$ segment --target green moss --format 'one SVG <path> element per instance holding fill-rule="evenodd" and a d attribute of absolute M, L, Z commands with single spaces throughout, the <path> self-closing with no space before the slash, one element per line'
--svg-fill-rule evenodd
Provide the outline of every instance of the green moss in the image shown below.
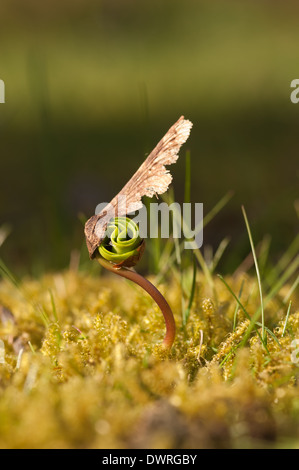
<path fill-rule="evenodd" d="M 298 366 L 291 358 L 294 339 L 299 339 L 299 322 L 298 299 L 294 294 L 292 308 L 285 328 L 287 306 L 282 303 L 287 287 L 265 306 L 265 324 L 276 336 L 267 335 L 267 349 L 262 345 L 257 331 L 253 330 L 245 346 L 242 342 L 250 321 L 238 310 L 236 327 L 233 331 L 236 302 L 219 278 L 213 279 L 217 300 L 213 298 L 210 286 L 198 272 L 195 295 L 187 325 L 182 327 L 180 287 L 175 277 L 159 287 L 173 308 L 177 324 L 177 337 L 170 353 L 159 347 L 165 332 L 163 316 L 149 296 L 125 280 L 111 276 L 93 277 L 85 273 L 66 271 L 34 280 L 24 280 L 19 289 L 4 280 L 0 285 L 0 303 L 13 314 L 1 314 L 0 331 L 4 349 L 0 372 L 0 448 L 148 448 L 299 447 L 298 419 L 299 415 Z M 255 278 L 246 277 L 241 299 L 252 316 L 260 304 Z M 234 292 L 239 292 L 242 279 L 226 279 Z"/>

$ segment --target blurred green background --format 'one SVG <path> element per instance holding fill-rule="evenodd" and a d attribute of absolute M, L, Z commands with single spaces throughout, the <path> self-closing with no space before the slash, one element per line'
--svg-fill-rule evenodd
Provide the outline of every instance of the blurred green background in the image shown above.
<path fill-rule="evenodd" d="M 298 1 L 241 1 L 166 0 L 162 1 L 112 0 L 73 0 L 42 2 L 35 0 L 2 0 L 0 8 L 0 77 L 6 84 L 6 103 L 0 105 L 0 146 L 1 150 L 0 223 L 10 227 L 10 235 L 0 248 L 0 255 L 11 268 L 21 273 L 37 274 L 46 269 L 58 269 L 68 265 L 72 251 L 81 250 L 83 260 L 87 259 L 82 220 L 92 215 L 97 204 L 111 199 L 122 187 L 167 130 L 182 114 L 195 124 L 187 144 L 183 147 L 177 164 L 171 168 L 176 199 L 181 202 L 184 192 L 185 153 L 190 149 L 192 162 L 192 201 L 203 202 L 205 214 L 231 189 L 235 195 L 204 231 L 204 244 L 216 248 L 223 237 L 230 236 L 231 243 L 223 262 L 223 269 L 234 269 L 250 250 L 240 204 L 245 205 L 256 243 L 266 234 L 272 235 L 271 254 L 275 258 L 288 247 L 298 229 L 295 202 L 298 197 L 298 128 L 299 106 L 290 102 L 290 82 L 299 76 L 299 54 Z"/>

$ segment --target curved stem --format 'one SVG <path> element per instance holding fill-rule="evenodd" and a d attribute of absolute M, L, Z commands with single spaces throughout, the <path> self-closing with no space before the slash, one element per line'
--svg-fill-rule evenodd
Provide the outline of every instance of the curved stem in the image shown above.
<path fill-rule="evenodd" d="M 153 299 L 159 307 L 164 317 L 165 322 L 166 326 L 166 334 L 163 341 L 162 345 L 170 349 L 174 341 L 176 328 L 174 317 L 171 309 L 169 305 L 166 300 L 156 287 L 149 281 L 145 278 L 136 272 L 126 268 L 116 268 L 108 261 L 102 258 L 97 257 L 98 262 L 105 268 L 110 271 L 134 282 L 144 289 Z"/>

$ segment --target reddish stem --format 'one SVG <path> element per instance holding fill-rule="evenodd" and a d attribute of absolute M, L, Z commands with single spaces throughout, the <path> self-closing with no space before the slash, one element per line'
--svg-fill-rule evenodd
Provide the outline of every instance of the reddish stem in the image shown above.
<path fill-rule="evenodd" d="M 144 289 L 153 299 L 159 307 L 164 317 L 165 322 L 166 326 L 166 333 L 162 345 L 170 349 L 174 341 L 175 337 L 176 327 L 174 317 L 171 309 L 169 305 L 166 300 L 156 287 L 149 281 L 145 278 L 136 272 L 132 270 L 123 267 L 119 268 L 115 268 L 110 262 L 102 258 L 97 257 L 98 262 L 109 271 L 119 275 L 130 280 L 134 282 Z"/>

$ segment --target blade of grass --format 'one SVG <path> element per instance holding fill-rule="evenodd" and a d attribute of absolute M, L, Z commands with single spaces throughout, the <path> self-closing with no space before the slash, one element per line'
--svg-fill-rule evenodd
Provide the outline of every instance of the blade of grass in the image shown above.
<path fill-rule="evenodd" d="M 293 274 L 298 269 L 299 265 L 299 254 L 291 263 L 285 271 L 280 277 L 280 278 L 275 284 L 265 298 L 265 305 L 272 299 L 285 283 Z"/>
<path fill-rule="evenodd" d="M 35 356 L 36 352 L 31 342 L 29 341 L 28 340 L 28 344 L 30 348 L 32 353 L 33 353 Z"/>
<path fill-rule="evenodd" d="M 290 297 L 297 287 L 299 283 L 299 275 L 298 275 L 288 292 L 285 296 L 283 300 L 284 305 L 287 301 L 288 301 Z"/>
<path fill-rule="evenodd" d="M 159 271 L 156 276 L 156 279 L 155 283 L 158 284 L 164 279 L 165 275 L 169 270 L 173 263 L 173 259 L 175 258 L 175 253 L 173 253 L 173 241 L 172 237 L 167 239 L 165 243 L 161 254 L 159 266 Z"/>
<path fill-rule="evenodd" d="M 51 302 L 53 314 L 55 321 L 56 322 L 58 322 L 58 317 L 55 303 L 53 294 L 50 288 L 49 291 Z"/>
<path fill-rule="evenodd" d="M 269 235 L 265 235 L 262 241 L 259 254 L 259 260 L 260 272 L 263 274 L 266 268 L 266 266 L 269 254 L 271 242 L 271 238 Z"/>
<path fill-rule="evenodd" d="M 16 287 L 19 289 L 21 284 L 19 280 L 14 276 L 6 265 L 0 257 L 0 272 L 3 278 L 7 279 L 10 282 Z"/>
<path fill-rule="evenodd" d="M 194 229 L 193 231 L 195 236 L 214 218 L 229 201 L 232 197 L 234 193 L 230 191 L 224 195 L 220 200 L 197 225 Z M 161 196 L 162 200 L 166 202 L 167 204 L 171 204 L 175 200 L 167 193 L 166 193 Z M 177 215 L 174 210 L 174 216 L 179 217 L 181 217 L 181 215 Z M 185 223 L 183 219 L 182 221 L 183 227 Z M 182 244 L 185 242 L 183 241 L 180 243 Z"/>
<path fill-rule="evenodd" d="M 228 191 L 212 209 L 203 219 L 203 228 L 214 218 L 229 201 L 232 197 L 233 197 L 234 193 L 233 191 Z M 195 228 L 195 233 L 197 233 L 196 229 Z"/>
<path fill-rule="evenodd" d="M 280 274 L 284 271 L 291 260 L 298 252 L 299 248 L 299 234 L 298 234 L 289 246 L 287 250 L 279 260 L 275 267 L 272 269 L 267 277 L 267 281 L 269 285 L 271 285 L 279 278 Z"/>
<path fill-rule="evenodd" d="M 284 336 L 286 329 L 288 321 L 289 316 L 292 303 L 290 300 L 286 316 L 286 318 L 282 334 L 282 338 Z"/>
<path fill-rule="evenodd" d="M 244 206 L 242 206 L 242 210 L 248 234 L 254 261 L 256 272 L 258 283 L 260 299 L 261 307 L 262 330 L 262 334 L 263 342 L 265 339 L 265 334 L 264 313 L 264 308 L 263 299 L 262 288 L 259 269 L 252 236 L 249 224 Z"/>
<path fill-rule="evenodd" d="M 236 326 L 237 314 L 239 307 L 239 302 L 237 302 L 234 314 L 233 325 L 233 331 L 235 330 Z M 244 284 L 244 280 L 243 280 L 241 285 L 238 297 L 239 301 L 240 301 L 242 294 Z"/>
<path fill-rule="evenodd" d="M 299 263 L 299 255 L 291 264 L 279 281 L 277 282 L 270 292 L 265 298 L 264 303 L 265 307 L 268 303 L 280 289 L 282 286 L 284 284 L 297 268 Z M 260 306 L 255 313 L 252 318 L 252 319 L 251 323 L 248 328 L 245 336 L 243 340 L 244 344 L 246 343 L 254 326 L 254 325 L 260 316 L 261 310 L 261 306 Z"/>
<path fill-rule="evenodd" d="M 238 347 L 238 345 L 234 347 L 225 355 L 225 356 L 219 365 L 220 368 L 222 368 L 227 360 L 231 357 L 231 355 L 235 352 Z"/>
<path fill-rule="evenodd" d="M 244 273 L 248 272 L 254 264 L 254 260 L 253 258 L 252 251 L 251 250 L 248 254 L 240 264 L 235 270 L 232 275 L 233 278 L 238 279 L 238 277 Z M 259 254 L 261 243 L 258 243 L 256 249 L 256 253 L 258 253 Z"/>
<path fill-rule="evenodd" d="M 208 267 L 200 250 L 198 249 L 194 251 L 195 257 L 196 257 L 200 265 L 204 275 L 211 290 L 213 294 L 216 304 L 218 303 L 218 296 L 215 287 L 214 283 L 213 278 Z"/>
<path fill-rule="evenodd" d="M 4 243 L 6 239 L 9 235 L 11 233 L 11 229 L 10 225 L 6 224 L 2 224 L 0 228 L 0 246 Z"/>
<path fill-rule="evenodd" d="M 161 282 L 166 272 L 173 268 L 175 261 L 180 267 L 181 259 L 181 253 L 183 249 L 184 240 L 179 243 L 174 238 L 175 251 L 168 257 L 168 263 L 163 265 L 158 275 L 157 282 Z M 196 234 L 213 219 L 222 208 L 226 205 L 233 195 L 233 191 L 229 191 L 214 207 L 194 229 L 194 234 Z M 217 294 L 215 290 L 213 279 L 209 269 L 200 251 L 197 249 L 193 251 L 198 261 L 210 287 L 217 303 Z M 186 176 L 186 187 L 185 196 L 187 199 L 190 189 L 188 186 L 191 179 L 191 173 L 190 171 L 191 165 L 188 169 L 187 156 L 186 163 L 187 167 L 185 172 Z M 162 200 L 168 204 L 174 202 L 173 192 L 171 191 L 161 196 Z M 227 244 L 225 240 L 219 248 L 214 264 L 216 266 Z M 180 217 L 180 222 L 185 223 L 181 219 L 181 214 L 177 214 L 174 209 L 173 214 L 174 220 L 179 220 L 176 218 Z"/>
<path fill-rule="evenodd" d="M 187 308 L 184 312 L 183 321 L 183 325 L 184 327 L 187 323 L 190 313 L 194 297 L 195 292 L 196 280 L 196 276 L 197 266 L 195 258 L 195 256 L 193 256 L 193 270 L 192 283 L 190 295 L 188 304 Z"/>
<path fill-rule="evenodd" d="M 275 341 L 279 346 L 281 349 L 281 346 L 278 339 L 274 333 L 267 327 L 265 325 L 265 330 L 267 331 L 270 336 L 272 336 Z M 257 321 L 256 324 L 256 325 L 261 326 L 263 325 L 261 323 Z"/>
<path fill-rule="evenodd" d="M 233 191 L 229 191 L 212 209 L 197 226 L 196 226 L 194 230 L 194 234 L 197 235 L 201 229 L 205 227 L 229 201 L 233 195 Z M 169 196 L 171 195 L 167 193 L 161 196 L 162 200 L 168 204 L 171 204 L 175 200 Z M 172 256 L 170 261 L 175 262 L 175 254 Z M 174 216 L 176 217 L 180 217 L 180 215 L 176 213 L 174 209 Z M 180 244 L 182 249 L 184 242 L 184 241 L 183 240 Z"/>
<path fill-rule="evenodd" d="M 213 258 L 212 263 L 210 270 L 211 274 L 214 272 L 222 256 L 230 241 L 230 239 L 229 237 L 225 237 L 220 243 Z"/>
<path fill-rule="evenodd" d="M 245 315 L 250 321 L 250 322 L 243 340 L 240 344 L 243 346 L 245 345 L 250 334 L 252 330 L 254 328 L 267 352 L 269 353 L 266 344 L 258 330 L 256 326 L 257 315 L 256 314 L 251 317 L 241 302 L 230 287 L 222 276 L 218 274 L 219 279 L 222 281 L 234 298 L 237 302 L 240 307 L 243 311 Z"/>

